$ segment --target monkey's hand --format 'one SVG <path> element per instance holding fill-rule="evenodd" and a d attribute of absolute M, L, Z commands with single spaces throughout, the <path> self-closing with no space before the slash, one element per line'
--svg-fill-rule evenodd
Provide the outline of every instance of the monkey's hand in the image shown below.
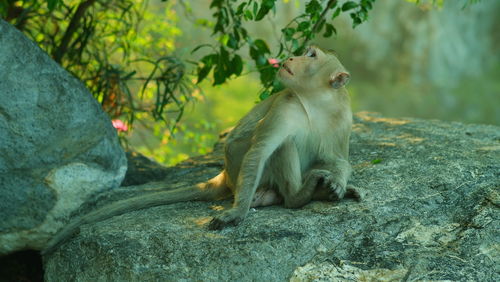
<path fill-rule="evenodd" d="M 211 230 L 219 230 L 224 228 L 228 226 L 234 226 L 238 224 L 245 218 L 247 212 L 243 212 L 239 209 L 235 208 L 232 208 L 228 210 L 219 215 L 214 217 L 209 224 L 208 227 Z"/>
<path fill-rule="evenodd" d="M 329 191 L 329 196 L 327 197 L 331 200 L 335 200 L 342 199 L 346 193 L 346 189 L 347 181 L 343 179 L 329 170 L 321 169 L 312 169 L 306 177 L 306 183 L 316 183 L 316 189 L 320 189 L 322 190 Z"/>

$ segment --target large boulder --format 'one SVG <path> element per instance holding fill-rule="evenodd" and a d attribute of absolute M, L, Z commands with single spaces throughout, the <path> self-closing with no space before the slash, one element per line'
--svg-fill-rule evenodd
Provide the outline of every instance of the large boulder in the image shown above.
<path fill-rule="evenodd" d="M 119 144 L 116 132 L 107 116 L 82 83 L 63 69 L 36 45 L 12 26 L 0 19 L 0 196 L 0 255 L 23 249 L 42 249 L 54 233 L 66 223 L 71 213 L 77 209 L 86 198 L 97 192 L 118 187 L 122 180 L 126 171 L 126 158 Z"/>
<path fill-rule="evenodd" d="M 313 202 L 300 209 L 288 209 L 278 206 L 254 209 L 239 226 L 217 231 L 207 231 L 207 224 L 213 215 L 230 206 L 230 201 L 181 203 L 135 211 L 92 224 L 81 226 L 79 233 L 53 253 L 44 257 L 45 277 L 47 281 L 317 281 L 499 281 L 499 247 L 500 127 L 412 119 L 389 119 L 375 114 L 361 113 L 356 116 L 351 144 L 351 157 L 354 173 L 351 183 L 367 190 L 368 194 L 364 201 Z M 222 167 L 220 149 L 213 154 L 192 159 L 166 171 L 166 184 L 171 188 L 186 186 L 216 175 Z M 134 187 L 124 187 L 103 193 L 82 207 L 84 213 L 118 199 L 152 191 L 141 191 Z"/>

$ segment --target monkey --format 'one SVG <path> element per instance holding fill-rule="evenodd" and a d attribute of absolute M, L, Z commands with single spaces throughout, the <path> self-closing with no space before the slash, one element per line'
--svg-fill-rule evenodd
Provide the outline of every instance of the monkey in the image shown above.
<path fill-rule="evenodd" d="M 78 230 L 81 225 L 99 221 L 134 210 L 184 201 L 209 201 L 226 199 L 233 196 L 233 204 L 231 208 L 214 217 L 208 225 L 209 230 L 217 230 L 240 223 L 252 207 L 282 204 L 287 208 L 299 208 L 313 200 L 338 200 L 347 195 L 359 200 L 363 194 L 355 187 L 346 185 L 352 171 L 348 160 L 349 144 L 352 122 L 352 115 L 349 96 L 345 86 L 351 77 L 334 53 L 310 45 L 303 55 L 289 58 L 282 63 L 277 74 L 285 89 L 260 102 L 242 118 L 228 136 L 224 148 L 224 168 L 221 173 L 206 182 L 189 187 L 150 193 L 112 203 L 73 220 L 51 239 L 42 253 L 49 254 Z M 142 184 L 141 187 L 160 187 L 161 183 Z"/>

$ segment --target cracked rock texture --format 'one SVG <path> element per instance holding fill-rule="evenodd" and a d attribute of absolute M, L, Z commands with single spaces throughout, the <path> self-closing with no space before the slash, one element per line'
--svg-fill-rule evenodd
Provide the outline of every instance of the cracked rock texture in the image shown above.
<path fill-rule="evenodd" d="M 97 192 L 119 187 L 127 167 L 126 157 L 119 144 L 116 132 L 107 116 L 82 83 L 71 75 L 56 63 L 43 51 L 14 27 L 0 19 L 0 220 L 0 256 L 22 249 L 41 250 L 56 231 L 66 224 L 69 217 L 88 197 Z"/>
<path fill-rule="evenodd" d="M 355 118 L 350 153 L 354 171 L 350 182 L 367 190 L 368 194 L 364 201 L 313 202 L 300 209 L 294 210 L 276 206 L 252 210 L 245 221 L 238 226 L 219 231 L 208 231 L 206 226 L 213 215 L 230 206 L 230 202 L 191 202 L 168 205 L 132 212 L 97 223 L 82 226 L 80 233 L 64 244 L 53 254 L 44 258 L 46 281 L 323 281 L 500 281 L 499 245 L 500 127 L 485 125 L 467 125 L 459 123 L 414 119 L 392 119 L 369 113 L 358 113 Z M 147 165 L 146 171 L 155 170 L 156 180 L 163 178 L 170 188 L 192 184 L 215 176 L 222 167 L 221 149 L 218 145 L 214 153 L 192 159 L 172 168 L 163 168 Z M 82 208 L 82 212 L 118 199 L 146 192 L 133 187 L 124 187 L 101 194 Z M 131 184 L 138 184 L 144 163 L 137 162 L 127 176 Z"/>

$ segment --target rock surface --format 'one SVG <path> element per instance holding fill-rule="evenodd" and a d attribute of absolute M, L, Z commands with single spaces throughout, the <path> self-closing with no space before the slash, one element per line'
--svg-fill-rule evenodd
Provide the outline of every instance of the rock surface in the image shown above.
<path fill-rule="evenodd" d="M 23 249 L 42 249 L 49 238 L 66 223 L 69 216 L 88 197 L 96 192 L 118 187 L 123 179 L 126 169 L 126 158 L 118 142 L 116 132 L 107 116 L 82 83 L 65 71 L 35 44 L 12 26 L 0 19 L 0 211 L 0 255 Z"/>
<path fill-rule="evenodd" d="M 294 210 L 276 206 L 256 209 L 238 226 L 219 231 L 208 231 L 206 225 L 213 215 L 230 206 L 230 202 L 190 202 L 157 207 L 128 213 L 94 224 L 82 226 L 79 234 L 63 245 L 53 254 L 44 258 L 46 281 L 319 281 L 500 281 L 499 244 L 500 128 L 495 126 L 454 123 L 413 119 L 391 119 L 368 113 L 360 113 L 356 116 L 351 144 L 351 161 L 355 171 L 350 183 L 368 189 L 368 197 L 361 203 L 350 200 L 335 202 L 313 202 L 302 208 Z M 165 171 L 167 184 L 172 188 L 205 180 L 217 174 L 222 165 L 219 149 L 213 154 L 196 158 Z M 100 195 L 87 209 L 142 192 L 129 187 L 124 187 Z"/>

